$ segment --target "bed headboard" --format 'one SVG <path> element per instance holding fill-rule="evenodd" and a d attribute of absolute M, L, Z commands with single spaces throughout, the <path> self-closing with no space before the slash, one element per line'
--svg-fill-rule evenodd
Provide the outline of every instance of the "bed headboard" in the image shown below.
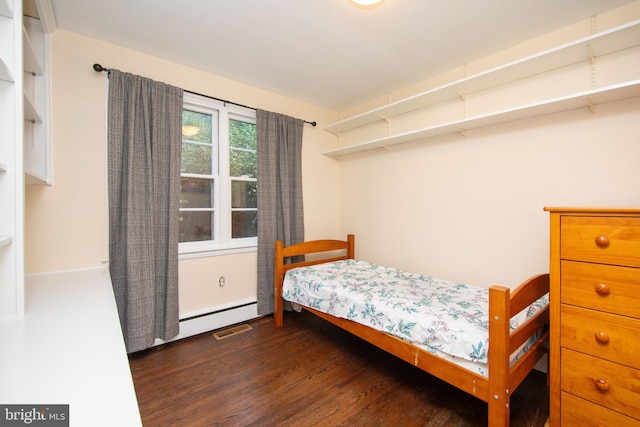
<path fill-rule="evenodd" d="M 282 326 L 282 283 L 286 272 L 290 269 L 322 263 L 354 258 L 354 247 L 355 239 L 353 234 L 349 234 L 346 241 L 338 240 L 317 240 L 304 242 L 285 247 L 283 242 L 278 239 L 275 243 L 274 270 L 274 321 L 277 326 Z M 312 254 L 320 255 L 310 260 L 305 260 L 293 263 L 292 257 L 302 256 Z M 288 259 L 289 263 L 284 264 Z M 338 256 L 335 251 L 339 251 Z"/>

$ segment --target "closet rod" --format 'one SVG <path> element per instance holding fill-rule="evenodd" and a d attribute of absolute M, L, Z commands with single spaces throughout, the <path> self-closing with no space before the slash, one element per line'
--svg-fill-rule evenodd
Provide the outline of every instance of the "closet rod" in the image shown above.
<path fill-rule="evenodd" d="M 256 111 L 256 108 L 248 106 L 234 102 L 222 99 L 207 95 L 202 94 L 184 89 L 185 92 L 215 100 L 220 101 L 226 104 L 231 104 L 242 107 L 251 109 Z M 97 72 L 107 72 L 108 75 L 111 69 L 106 68 L 99 64 L 93 64 L 93 69 Z M 314 127 L 318 124 L 316 121 L 312 121 L 303 120 L 303 122 L 309 124 Z"/>

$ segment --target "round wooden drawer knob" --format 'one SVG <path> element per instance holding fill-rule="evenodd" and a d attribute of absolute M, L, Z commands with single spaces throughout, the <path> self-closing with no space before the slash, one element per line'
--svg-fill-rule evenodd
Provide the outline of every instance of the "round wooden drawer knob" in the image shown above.
<path fill-rule="evenodd" d="M 610 387 L 606 380 L 602 379 L 595 379 L 594 382 L 597 389 L 601 391 L 608 391 Z"/>
<path fill-rule="evenodd" d="M 602 284 L 598 284 L 595 288 L 596 292 L 600 295 L 609 295 L 610 293 L 610 289 L 608 285 L 604 284 L 600 283 Z"/>
<path fill-rule="evenodd" d="M 603 235 L 599 235 L 595 238 L 595 242 L 597 246 L 602 247 L 606 247 L 608 246 L 610 242 L 608 237 Z"/>
<path fill-rule="evenodd" d="M 606 344 L 609 342 L 609 338 L 607 334 L 604 332 L 600 331 L 595 333 L 595 340 L 602 344 Z"/>

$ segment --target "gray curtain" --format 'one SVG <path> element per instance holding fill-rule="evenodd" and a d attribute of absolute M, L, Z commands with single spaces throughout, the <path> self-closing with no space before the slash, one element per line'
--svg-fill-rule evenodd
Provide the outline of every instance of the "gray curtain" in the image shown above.
<path fill-rule="evenodd" d="M 256 117 L 258 164 L 258 274 L 257 312 L 261 315 L 273 313 L 274 286 L 273 282 L 274 244 L 276 240 L 283 240 L 285 245 L 304 241 L 303 199 L 302 194 L 302 146 L 303 120 L 290 117 L 280 114 L 257 110 Z"/>
<path fill-rule="evenodd" d="M 182 106 L 183 89 L 111 69 L 109 79 L 108 112 L 108 180 L 109 202 L 109 261 L 111 277 L 127 351 L 135 352 L 152 346 L 156 338 L 168 339 L 179 332 L 178 315 L 178 212 L 179 204 Z"/>

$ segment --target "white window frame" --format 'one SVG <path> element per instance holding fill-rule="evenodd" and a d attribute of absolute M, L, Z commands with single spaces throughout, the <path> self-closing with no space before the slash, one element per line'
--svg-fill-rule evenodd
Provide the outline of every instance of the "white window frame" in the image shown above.
<path fill-rule="evenodd" d="M 229 155 L 230 151 L 229 136 L 229 119 L 256 124 L 256 110 L 226 103 L 200 95 L 184 92 L 183 109 L 212 115 L 214 120 L 216 112 L 218 117 L 218 126 L 212 125 L 212 133 L 217 127 L 218 135 L 212 135 L 212 144 L 213 156 L 219 160 L 212 165 L 213 190 L 214 194 L 213 236 L 212 240 L 203 241 L 179 242 L 179 252 L 181 259 L 188 258 L 248 252 L 257 250 L 257 237 L 241 238 L 232 238 L 231 233 L 232 213 L 231 204 L 231 178 L 229 172 Z M 193 175 L 181 173 L 181 177 L 189 177 Z M 198 178 L 203 175 L 194 175 Z"/>

